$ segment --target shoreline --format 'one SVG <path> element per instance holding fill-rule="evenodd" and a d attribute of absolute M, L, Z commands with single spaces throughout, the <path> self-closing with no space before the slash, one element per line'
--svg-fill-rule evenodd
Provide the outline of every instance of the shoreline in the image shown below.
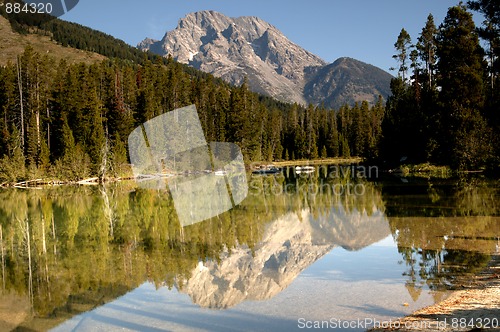
<path fill-rule="evenodd" d="M 95 176 L 91 176 L 87 178 L 78 180 L 63 180 L 50 177 L 25 180 L 13 183 L 6 182 L 0 183 L 0 188 L 7 188 L 30 189 L 41 187 L 48 187 L 66 185 L 97 185 L 105 183 L 113 183 L 125 180 L 132 180 L 136 178 L 132 175 L 127 175 L 120 177 L 107 177 L 101 180 Z M 282 161 L 274 162 L 268 162 L 264 161 L 256 162 L 250 162 L 247 166 L 257 165 L 272 164 L 280 167 L 293 166 L 324 165 L 351 164 L 356 164 L 361 162 L 363 158 L 354 157 L 352 158 L 332 158 L 309 160 Z"/>
<path fill-rule="evenodd" d="M 50 187 L 66 185 L 100 185 L 135 179 L 134 175 L 130 173 L 125 173 L 126 175 L 115 177 L 106 177 L 102 179 L 94 175 L 87 178 L 76 180 L 63 180 L 52 177 L 38 178 L 14 182 L 0 182 L 0 189 L 14 188 L 23 189 L 29 189 L 45 187 Z M 438 166 L 427 164 L 413 164 L 403 165 L 394 169 L 383 169 L 376 165 L 372 167 L 377 167 L 381 173 L 391 174 L 398 177 L 433 178 L 447 179 L 452 178 L 455 173 L 448 166 Z M 266 165 L 273 165 L 277 167 L 307 166 L 330 165 L 351 165 L 364 163 L 364 159 L 360 157 L 351 157 L 347 158 L 339 157 L 334 158 L 326 158 L 298 160 L 287 160 L 271 162 L 267 161 L 257 161 L 246 163 L 245 168 L 250 171 L 254 166 Z M 463 171 L 464 174 L 480 173 L 484 173 L 484 171 Z"/>
<path fill-rule="evenodd" d="M 252 162 L 248 165 L 260 164 L 264 165 L 265 164 L 271 164 L 279 167 L 294 166 L 301 166 L 324 165 L 348 164 L 355 164 L 359 163 L 363 161 L 363 159 L 359 157 L 355 157 L 351 158 L 327 158 L 323 159 L 303 160 L 278 161 L 274 162 L 258 161 L 260 162 Z"/>
<path fill-rule="evenodd" d="M 454 291 L 445 300 L 418 310 L 407 316 L 393 322 L 390 326 L 382 328 L 374 328 L 367 331 L 472 331 L 500 331 L 500 254 L 492 254 L 492 259 L 484 270 L 470 279 L 470 280 L 459 285 L 462 289 Z"/>
<path fill-rule="evenodd" d="M 66 186 L 77 185 L 91 186 L 98 185 L 114 183 L 128 180 L 132 180 L 135 178 L 132 176 L 124 176 L 126 177 L 109 178 L 105 178 L 101 180 L 97 177 L 92 177 L 84 179 L 78 180 L 66 180 L 44 179 L 36 179 L 23 181 L 15 183 L 0 183 L 0 189 L 37 189 L 41 188 Z"/>

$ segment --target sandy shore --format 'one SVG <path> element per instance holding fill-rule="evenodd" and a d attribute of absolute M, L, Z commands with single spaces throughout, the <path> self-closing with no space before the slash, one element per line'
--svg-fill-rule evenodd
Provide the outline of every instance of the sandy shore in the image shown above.
<path fill-rule="evenodd" d="M 431 306 L 421 309 L 406 317 L 394 323 L 390 327 L 370 330 L 371 331 L 500 331 L 500 255 L 495 255 L 487 268 L 468 283 L 463 285 L 461 290 L 457 290 L 445 300 Z"/>

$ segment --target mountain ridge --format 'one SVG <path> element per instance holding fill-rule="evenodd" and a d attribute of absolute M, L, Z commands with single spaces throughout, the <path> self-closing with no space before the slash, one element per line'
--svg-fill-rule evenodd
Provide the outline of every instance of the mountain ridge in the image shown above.
<path fill-rule="evenodd" d="M 304 105 L 311 103 L 316 105 L 323 104 L 328 107 L 337 108 L 345 104 L 352 104 L 366 100 L 374 105 L 380 95 L 385 99 L 390 93 L 390 74 L 376 67 L 351 58 L 341 58 L 331 64 L 289 40 L 281 31 L 271 24 L 255 16 L 246 16 L 231 18 L 215 11 L 201 11 L 188 14 L 180 19 L 176 28 L 167 32 L 161 40 L 146 38 L 137 47 L 163 56 L 171 55 L 175 60 L 221 78 L 234 85 L 241 85 L 246 78 L 250 87 L 253 91 L 273 97 L 285 102 L 294 102 Z M 365 80 L 365 75 L 370 78 Z"/>

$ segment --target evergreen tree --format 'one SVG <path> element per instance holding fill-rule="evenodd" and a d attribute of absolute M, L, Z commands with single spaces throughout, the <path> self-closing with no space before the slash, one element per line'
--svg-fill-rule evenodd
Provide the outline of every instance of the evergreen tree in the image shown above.
<path fill-rule="evenodd" d="M 484 21 L 482 27 L 478 28 L 478 32 L 480 37 L 485 40 L 488 46 L 487 51 L 489 75 L 489 80 L 486 104 L 484 114 L 487 119 L 489 124 L 494 132 L 500 131 L 500 89 L 497 88 L 500 84 L 500 5 L 498 1 L 488 0 L 477 0 L 475 1 L 468 1 L 468 4 L 471 9 L 480 12 L 484 17 Z M 500 162 L 500 136 L 494 135 L 492 143 L 496 150 L 496 164 L 492 166 L 499 168 Z"/>
<path fill-rule="evenodd" d="M 10 141 L 8 144 L 10 148 L 9 154 L 3 156 L 0 160 L 0 181 L 3 181 L 11 183 L 15 183 L 22 180 L 26 178 L 26 163 L 24 154 L 21 146 L 21 142 L 20 135 L 16 127 L 14 127 L 11 137 Z"/>
<path fill-rule="evenodd" d="M 61 133 L 62 131 L 63 157 L 57 160 L 55 166 L 56 172 L 55 176 L 64 178 L 62 179 L 77 180 L 82 179 L 88 175 L 90 161 L 87 154 L 83 150 L 80 144 L 76 144 L 72 131 L 65 116 L 63 115 Z"/>
<path fill-rule="evenodd" d="M 439 84 L 442 88 L 441 98 L 444 103 L 450 104 L 453 102 L 466 108 L 475 109 L 480 110 L 484 104 L 484 91 L 485 63 L 483 59 L 484 52 L 480 45 L 474 22 L 471 15 L 464 6 L 456 6 L 450 8 L 437 36 L 438 47 L 437 52 L 439 58 L 438 69 L 440 76 Z"/>
<path fill-rule="evenodd" d="M 18 121 L 18 112 L 19 94 L 16 90 L 16 72 L 14 66 L 12 65 L 0 69 L 0 105 L 1 119 L 0 123 L 1 133 L 1 138 L 0 151 L 1 155 L 5 155 L 12 156 L 15 146 L 11 145 L 18 138 L 14 135 L 20 135 L 18 128 L 19 128 Z"/>
<path fill-rule="evenodd" d="M 364 121 L 368 112 L 368 104 L 363 102 L 363 111 L 356 102 L 354 106 L 350 111 L 353 120 L 352 123 L 352 127 L 350 128 L 349 145 L 351 148 L 351 155 L 357 156 L 361 156 L 364 152 L 364 148 L 365 136 L 367 134 L 365 130 Z"/>
<path fill-rule="evenodd" d="M 134 120 L 131 105 L 126 100 L 123 74 L 118 68 L 114 68 L 108 75 L 114 78 L 109 83 L 108 90 L 113 93 L 107 97 L 105 109 L 105 126 L 111 138 L 116 138 L 117 136 L 126 137 L 134 129 Z"/>
<path fill-rule="evenodd" d="M 500 3 L 495 0 L 477 0 L 473 1 L 468 1 L 468 6 L 473 10 L 480 12 L 484 16 L 485 20 L 483 23 L 483 27 L 478 28 L 479 36 L 485 40 L 488 44 L 488 50 L 487 54 L 489 59 L 490 83 L 491 92 L 493 91 L 498 74 L 500 71 L 500 59 L 499 61 L 500 53 Z"/>
<path fill-rule="evenodd" d="M 118 177 L 129 176 L 131 175 L 130 170 L 128 166 L 128 160 L 126 146 L 121 137 L 119 133 L 117 133 L 113 143 L 111 157 L 110 159 L 112 175 Z"/>
<path fill-rule="evenodd" d="M 340 155 L 339 146 L 339 135 L 338 130 L 336 113 L 332 111 L 328 113 L 328 119 L 329 123 L 328 130 L 326 137 L 327 154 L 332 157 L 337 157 Z"/>
<path fill-rule="evenodd" d="M 367 135 L 367 139 L 365 143 L 365 152 L 363 156 L 364 157 L 370 160 L 376 160 L 379 156 L 379 142 L 382 136 L 382 124 L 384 117 L 385 113 L 385 109 L 382 98 L 380 95 L 377 102 L 370 110 L 368 116 Z"/>
<path fill-rule="evenodd" d="M 350 149 L 348 141 L 348 139 L 341 134 L 339 137 L 339 142 L 341 154 L 341 157 L 347 158 L 351 157 Z"/>
<path fill-rule="evenodd" d="M 424 75 L 427 76 L 427 84 L 429 88 L 433 88 L 434 76 L 434 67 L 436 63 L 436 36 L 438 31 L 434 22 L 434 18 L 432 14 L 429 14 L 426 24 L 421 33 L 416 46 L 420 57 L 425 63 Z"/>
<path fill-rule="evenodd" d="M 323 158 L 323 159 L 328 157 L 327 153 L 326 146 L 323 145 L 322 150 L 321 148 L 321 153 L 320 157 Z"/>
<path fill-rule="evenodd" d="M 485 99 L 485 88 L 484 83 L 485 71 L 484 52 L 481 47 L 472 16 L 462 4 L 449 9 L 444 21 L 441 25 L 437 38 L 437 53 L 439 61 L 437 66 L 440 78 L 438 82 L 442 89 L 439 97 L 443 108 L 443 121 L 449 125 L 446 135 L 449 139 L 442 145 L 445 149 L 452 152 L 452 162 L 455 167 L 462 168 L 475 168 L 488 158 L 490 140 L 481 112 L 483 108 Z"/>
<path fill-rule="evenodd" d="M 315 115 L 316 111 L 313 105 L 309 105 L 307 109 L 305 110 L 304 115 L 304 123 L 305 143 L 306 145 L 304 157 L 311 159 L 314 159 L 318 157 L 317 137 L 315 130 L 316 126 L 315 125 Z"/>
<path fill-rule="evenodd" d="M 408 67 L 408 61 L 412 46 L 411 38 L 408 32 L 403 28 L 400 33 L 394 46 L 398 53 L 392 57 L 397 60 L 400 65 L 398 69 L 398 74 L 404 82 L 406 82 Z"/>

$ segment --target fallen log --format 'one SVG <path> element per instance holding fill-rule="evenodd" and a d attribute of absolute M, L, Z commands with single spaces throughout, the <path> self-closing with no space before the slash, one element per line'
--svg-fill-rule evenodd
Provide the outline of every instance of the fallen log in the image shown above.
<path fill-rule="evenodd" d="M 81 180 L 77 182 L 77 184 L 84 185 L 98 185 L 99 183 L 99 178 L 97 177 L 93 177 L 95 178 L 90 178 Z"/>

